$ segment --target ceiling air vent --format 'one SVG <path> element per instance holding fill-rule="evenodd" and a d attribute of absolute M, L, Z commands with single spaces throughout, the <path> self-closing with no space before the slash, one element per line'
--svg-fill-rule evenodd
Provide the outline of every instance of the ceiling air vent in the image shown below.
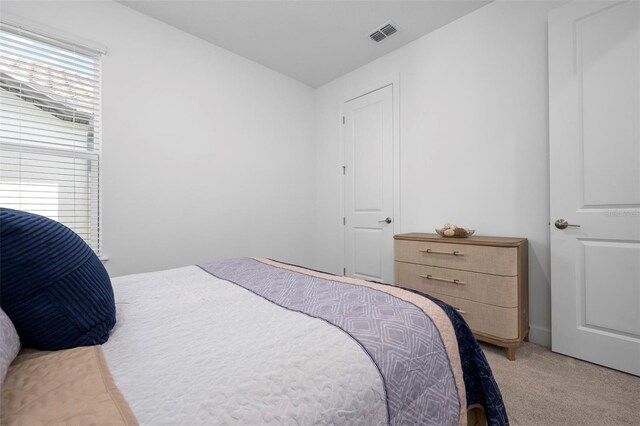
<path fill-rule="evenodd" d="M 383 40 L 392 35 L 398 31 L 397 27 L 390 21 L 378 28 L 371 33 L 369 37 L 376 42 L 379 42 Z"/>

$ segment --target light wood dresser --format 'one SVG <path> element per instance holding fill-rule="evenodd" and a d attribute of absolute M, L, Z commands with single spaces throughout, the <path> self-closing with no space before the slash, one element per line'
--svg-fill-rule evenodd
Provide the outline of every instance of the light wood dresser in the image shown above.
<path fill-rule="evenodd" d="M 523 238 L 485 237 L 445 238 L 435 234 L 409 233 L 395 235 L 395 284 L 399 286 L 414 289 L 431 295 L 451 305 L 464 317 L 478 340 L 505 347 L 508 360 L 515 360 L 515 352 L 521 341 L 528 337 L 528 240 Z"/>

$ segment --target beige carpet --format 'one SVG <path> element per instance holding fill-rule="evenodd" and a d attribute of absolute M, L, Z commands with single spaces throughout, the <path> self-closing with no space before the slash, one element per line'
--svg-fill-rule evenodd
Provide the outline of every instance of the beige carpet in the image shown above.
<path fill-rule="evenodd" d="M 502 349 L 486 344 L 482 345 L 502 394 L 510 421 L 514 425 L 640 425 L 640 377 L 630 375 L 554 353 L 541 346 L 525 342 L 516 352 L 516 361 L 512 362 L 507 360 Z"/>

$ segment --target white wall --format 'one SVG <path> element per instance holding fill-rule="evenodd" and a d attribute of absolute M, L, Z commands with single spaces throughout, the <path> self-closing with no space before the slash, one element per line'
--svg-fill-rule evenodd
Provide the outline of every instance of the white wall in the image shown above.
<path fill-rule="evenodd" d="M 381 79 L 400 77 L 400 178 L 401 232 L 431 232 L 448 221 L 474 228 L 481 235 L 528 237 L 530 247 L 529 270 L 531 340 L 548 345 L 550 341 L 548 104 L 547 93 L 547 12 L 558 3 L 526 2 L 495 2 L 318 89 L 316 99 L 317 179 L 317 255 L 316 268 L 336 273 L 342 270 L 340 235 L 342 231 L 340 212 L 340 187 L 341 113 L 342 103 L 353 95 L 354 86 L 364 91 L 375 89 Z"/>
<path fill-rule="evenodd" d="M 103 174 L 104 252 L 111 258 L 106 264 L 111 276 L 161 269 L 228 257 L 258 255 L 310 266 L 314 263 L 315 188 L 313 132 L 314 90 L 298 82 L 111 1 L 89 2 L 1 1 L 1 13 L 9 13 L 107 46 L 108 52 L 103 61 L 104 168 Z"/>
<path fill-rule="evenodd" d="M 479 234 L 528 237 L 530 242 L 530 317 L 533 341 L 548 344 L 550 323 L 548 135 L 546 13 L 558 3 L 526 2 L 495 2 L 314 91 L 304 85 L 113 2 L 2 2 L 2 10 L 104 44 L 110 49 L 103 63 L 104 169 L 104 252 L 111 257 L 107 265 L 111 275 L 148 271 L 233 256 L 264 255 L 340 274 L 342 265 L 340 243 L 340 191 L 341 107 L 356 88 L 371 89 L 384 77 L 400 79 L 401 232 L 428 231 L 448 221 L 476 228 Z"/>

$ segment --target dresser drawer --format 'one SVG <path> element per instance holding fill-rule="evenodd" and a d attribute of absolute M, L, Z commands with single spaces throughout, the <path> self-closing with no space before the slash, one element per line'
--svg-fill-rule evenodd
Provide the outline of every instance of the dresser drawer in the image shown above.
<path fill-rule="evenodd" d="M 395 283 L 400 286 L 413 289 L 430 294 L 435 293 L 452 296 L 473 301 L 505 307 L 518 307 L 518 276 L 501 276 L 484 274 L 401 262 L 395 262 Z M 458 283 L 452 282 L 457 280 Z"/>
<path fill-rule="evenodd" d="M 457 309 L 473 331 L 504 339 L 518 339 L 518 308 L 508 308 L 489 305 L 468 300 L 441 294 L 433 293 L 433 296 L 447 303 Z"/>
<path fill-rule="evenodd" d="M 499 275 L 510 276 L 517 276 L 517 247 L 500 247 L 478 246 L 465 244 L 441 243 L 426 241 L 418 241 L 396 240 L 395 245 L 395 260 L 404 262 L 455 269 Z"/>

